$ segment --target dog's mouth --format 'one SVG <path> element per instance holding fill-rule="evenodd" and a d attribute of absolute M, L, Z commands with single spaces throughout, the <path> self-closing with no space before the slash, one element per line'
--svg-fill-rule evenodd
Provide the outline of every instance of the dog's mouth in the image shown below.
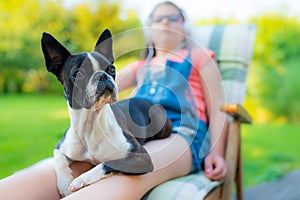
<path fill-rule="evenodd" d="M 110 81 L 106 81 L 104 82 L 98 82 L 98 84 L 93 84 L 89 86 L 86 93 L 87 99 L 96 111 L 98 111 L 106 104 L 110 104 L 114 103 L 117 99 L 117 87 L 116 87 L 114 82 Z"/>
<path fill-rule="evenodd" d="M 111 104 L 115 102 L 116 101 L 116 97 L 114 95 L 114 90 L 113 90 L 109 88 L 105 88 L 102 92 L 102 94 L 100 95 L 98 95 L 98 97 L 94 104 L 94 107 L 96 111 L 102 110 L 100 109 L 106 104 Z"/>

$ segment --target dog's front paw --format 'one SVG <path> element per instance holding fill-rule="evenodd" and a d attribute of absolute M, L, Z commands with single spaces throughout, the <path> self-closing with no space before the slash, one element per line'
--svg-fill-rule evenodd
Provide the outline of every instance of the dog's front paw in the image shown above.
<path fill-rule="evenodd" d="M 59 192 L 62 197 L 65 197 L 73 193 L 69 188 L 70 182 L 73 180 L 71 179 L 68 181 L 62 181 L 62 179 L 59 180 L 57 184 Z"/>
<path fill-rule="evenodd" d="M 98 181 L 109 176 L 113 175 L 113 173 L 106 174 L 102 173 L 102 170 L 99 174 L 99 171 L 97 171 L 97 167 L 93 168 L 95 169 L 89 171 L 82 174 L 78 177 L 73 180 L 69 187 L 69 190 L 73 192 L 77 191 Z"/>
<path fill-rule="evenodd" d="M 101 178 L 93 176 L 92 175 L 88 173 L 85 173 L 80 176 L 74 179 L 71 183 L 69 187 L 69 190 L 73 192 L 78 191 L 78 190 L 83 188 L 101 179 Z"/>
<path fill-rule="evenodd" d="M 73 178 L 70 174 L 69 176 L 66 175 L 62 176 L 59 176 L 64 178 L 58 178 L 57 183 L 57 187 L 59 192 L 62 197 L 65 197 L 73 193 L 69 188 L 71 182 L 72 182 Z"/>
<path fill-rule="evenodd" d="M 60 192 L 61 197 L 65 197 L 73 193 L 74 192 L 70 190 L 69 187 L 67 187 L 63 189 L 59 189 L 59 194 Z"/>

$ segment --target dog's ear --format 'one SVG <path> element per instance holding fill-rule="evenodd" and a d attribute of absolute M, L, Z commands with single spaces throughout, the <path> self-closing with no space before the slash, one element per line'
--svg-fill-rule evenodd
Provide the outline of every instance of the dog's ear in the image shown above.
<path fill-rule="evenodd" d="M 112 37 L 111 32 L 107 29 L 106 28 L 100 36 L 95 46 L 94 51 L 98 52 L 102 54 L 108 59 L 110 63 L 113 63 L 114 61 L 112 46 Z"/>
<path fill-rule="evenodd" d="M 45 63 L 48 71 L 53 73 L 60 81 L 62 81 L 60 77 L 61 70 L 64 64 L 67 59 L 71 54 L 65 47 L 56 40 L 53 36 L 49 34 L 44 32 L 42 36 L 41 42 L 43 54 L 44 54 Z"/>

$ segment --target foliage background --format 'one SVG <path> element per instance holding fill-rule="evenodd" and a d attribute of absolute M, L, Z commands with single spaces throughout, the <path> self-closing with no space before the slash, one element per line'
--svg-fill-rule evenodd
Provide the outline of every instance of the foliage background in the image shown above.
<path fill-rule="evenodd" d="M 100 1 L 99 5 L 92 7 L 87 4 L 82 4 L 68 9 L 63 7 L 60 1 L 47 0 L 43 1 L 30 0 L 26 1 L 18 0 L 1 1 L 0 8 L 0 36 L 1 40 L 0 47 L 0 93 L 44 93 L 46 92 L 57 93 L 59 88 L 46 72 L 43 61 L 40 44 L 40 39 L 43 32 L 48 32 L 52 34 L 72 52 L 79 52 L 92 48 L 101 31 L 108 27 L 114 33 L 122 32 L 132 27 L 137 27 L 141 25 L 135 13 L 128 11 L 126 20 L 122 20 L 119 15 L 121 12 L 121 7 L 119 2 L 111 3 L 107 1 Z"/>
<path fill-rule="evenodd" d="M 0 36 L 1 40 L 0 47 L 0 94 L 15 93 L 48 93 L 61 94 L 61 89 L 54 80 L 45 70 L 40 45 L 41 32 L 50 32 L 72 52 L 79 52 L 91 48 L 99 33 L 108 26 L 115 35 L 124 31 L 142 27 L 135 11 L 131 10 L 124 12 L 122 8 L 122 1 L 113 1 L 103 0 L 92 6 L 88 4 L 81 4 L 68 8 L 62 7 L 62 0 L 12 0 L 10 1 L 1 1 L 0 8 Z M 246 104 L 255 120 L 259 122 L 274 120 L 281 122 L 300 122 L 300 105 L 298 101 L 300 97 L 300 85 L 298 80 L 300 57 L 300 41 L 296 39 L 300 34 L 300 27 L 299 16 L 289 16 L 278 13 L 266 13 L 248 20 L 249 22 L 257 24 L 257 31 L 253 62 L 248 80 L 248 91 Z M 123 64 L 129 60 L 138 59 L 139 50 L 121 56 L 117 62 Z M 210 23 L 240 23 L 234 19 L 216 19 L 196 22 L 197 24 Z M 136 38 L 132 37 L 128 42 L 134 43 Z M 118 46 L 126 46 L 125 43 Z"/>

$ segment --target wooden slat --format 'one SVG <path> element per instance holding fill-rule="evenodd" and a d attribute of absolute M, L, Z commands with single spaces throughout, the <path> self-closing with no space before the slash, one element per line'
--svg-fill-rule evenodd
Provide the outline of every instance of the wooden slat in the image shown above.
<path fill-rule="evenodd" d="M 239 145 L 237 162 L 236 177 L 236 196 L 238 200 L 243 200 L 243 191 L 242 174 L 242 159 L 241 150 L 242 152 L 241 147 L 241 137 L 239 133 L 239 141 L 240 139 Z"/>
<path fill-rule="evenodd" d="M 210 192 L 209 192 L 207 196 L 204 197 L 204 200 L 220 200 L 221 198 L 221 186 L 215 188 Z"/>
<path fill-rule="evenodd" d="M 225 154 L 227 166 L 227 174 L 224 181 L 222 195 L 222 199 L 226 200 L 230 200 L 232 197 L 232 190 L 236 177 L 237 160 L 240 142 L 240 122 L 235 120 L 234 121 L 230 123 L 227 141 L 226 152 L 226 156 Z"/>

